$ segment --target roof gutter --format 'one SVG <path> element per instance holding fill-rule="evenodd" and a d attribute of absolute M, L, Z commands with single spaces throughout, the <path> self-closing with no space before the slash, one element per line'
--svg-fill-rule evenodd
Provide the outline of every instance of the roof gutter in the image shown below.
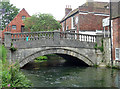
<path fill-rule="evenodd" d="M 78 13 L 80 12 L 78 11 L 73 14 L 64 19 L 65 20 L 60 21 L 60 23 L 64 22 L 65 21 L 69 18 L 73 16 Z"/>

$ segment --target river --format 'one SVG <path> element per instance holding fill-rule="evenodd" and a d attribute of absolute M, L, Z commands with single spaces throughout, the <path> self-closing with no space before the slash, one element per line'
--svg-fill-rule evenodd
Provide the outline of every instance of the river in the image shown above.
<path fill-rule="evenodd" d="M 42 66 L 36 69 L 21 69 L 22 72 L 26 75 L 29 80 L 31 80 L 31 81 L 33 85 L 33 87 L 119 87 L 119 89 L 120 89 L 120 70 L 107 68 L 101 68 L 89 67 L 85 67 L 69 66 L 64 66 L 60 65 L 62 66 Z"/>

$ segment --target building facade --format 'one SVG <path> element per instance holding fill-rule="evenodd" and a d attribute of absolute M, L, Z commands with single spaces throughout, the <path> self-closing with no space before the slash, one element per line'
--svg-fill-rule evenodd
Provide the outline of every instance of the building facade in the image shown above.
<path fill-rule="evenodd" d="M 97 30 L 103 31 L 102 20 L 105 18 L 109 17 L 109 11 L 108 4 L 110 3 L 104 2 L 96 2 L 92 1 L 94 2 L 87 2 L 84 4 L 73 10 L 72 9 L 70 6 L 66 6 L 65 11 L 65 17 L 61 20 L 60 24 L 61 22 L 62 27 L 61 31 L 65 31 L 67 30 L 69 31 L 71 29 L 76 29 L 77 32 L 86 32 L 84 31 L 88 32 L 86 31 L 91 32 L 95 32 Z"/>
<path fill-rule="evenodd" d="M 112 35 L 113 40 L 111 41 L 113 41 L 113 45 L 112 49 L 113 55 L 112 53 L 113 57 L 113 60 L 120 61 L 120 9 L 119 11 L 120 7 L 120 0 L 117 0 L 117 2 L 113 2 L 111 3 L 112 7 L 112 11 L 111 9 L 112 13 L 112 22 L 113 20 L 112 25 L 113 25 L 112 28 L 112 34 L 113 36 Z"/>
<path fill-rule="evenodd" d="M 4 32 L 12 32 L 10 33 L 24 32 L 25 31 L 24 27 L 25 25 L 23 21 L 27 18 L 30 17 L 30 16 L 24 8 L 17 14 L 17 15 L 6 27 L 2 32 L 2 36 L 4 39 Z"/>

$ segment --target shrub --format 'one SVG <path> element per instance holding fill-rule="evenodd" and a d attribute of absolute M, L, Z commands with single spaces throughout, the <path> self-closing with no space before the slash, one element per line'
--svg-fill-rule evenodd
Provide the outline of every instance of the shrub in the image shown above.
<path fill-rule="evenodd" d="M 2 84 L 1 82 L 1 87 L 0 88 L 5 87 L 30 87 L 31 85 L 31 83 L 30 82 L 22 72 L 20 72 L 20 68 L 18 63 L 10 64 L 9 63 L 6 59 L 6 56 L 7 52 L 4 46 L 0 46 L 0 55 L 1 53 L 0 57 L 1 59 L 0 60 L 0 64 L 1 62 L 0 68 L 2 68 L 2 70 L 0 70 L 0 76 L 2 79 L 1 80 Z"/>
<path fill-rule="evenodd" d="M 34 62 L 46 62 L 48 58 L 47 56 L 42 56 L 35 58 Z"/>
<path fill-rule="evenodd" d="M 11 43 L 10 51 L 11 50 L 13 52 L 17 50 L 17 48 L 13 46 L 13 43 Z"/>
<path fill-rule="evenodd" d="M 0 45 L 0 61 L 1 59 L 2 63 L 6 63 L 6 61 L 7 55 L 6 57 L 7 53 L 7 51 L 4 46 L 5 45 Z"/>
<path fill-rule="evenodd" d="M 45 60 L 49 58 L 46 56 L 41 56 L 34 59 L 37 60 Z"/>
<path fill-rule="evenodd" d="M 98 47 L 97 42 L 94 47 L 96 51 L 98 49 L 102 52 L 104 52 L 104 49 L 103 40 L 101 40 L 102 45 Z"/>

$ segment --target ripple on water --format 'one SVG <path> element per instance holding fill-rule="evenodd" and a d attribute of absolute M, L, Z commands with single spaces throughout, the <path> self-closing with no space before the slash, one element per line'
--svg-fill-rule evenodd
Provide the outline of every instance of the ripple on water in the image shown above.
<path fill-rule="evenodd" d="M 30 79 L 35 87 L 47 87 L 45 86 L 50 87 L 112 87 L 110 86 L 114 87 L 118 87 L 119 86 L 118 82 L 118 78 L 120 75 L 118 76 L 118 72 L 120 74 L 120 70 L 119 72 L 115 70 L 103 68 L 102 69 L 100 68 L 95 68 L 87 67 L 89 68 L 73 67 L 50 67 L 48 68 L 43 68 L 42 70 L 42 68 L 38 70 L 23 70 L 24 74 Z"/>

